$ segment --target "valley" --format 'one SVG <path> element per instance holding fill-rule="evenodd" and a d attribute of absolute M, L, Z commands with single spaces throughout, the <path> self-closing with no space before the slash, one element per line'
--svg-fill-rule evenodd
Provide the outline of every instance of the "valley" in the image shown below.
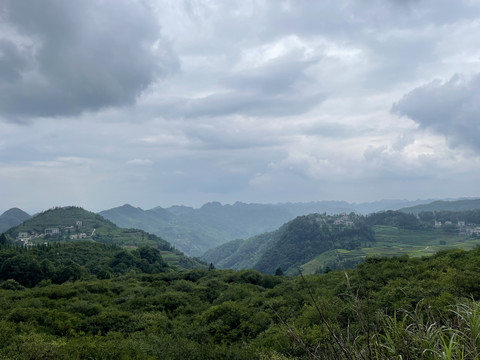
<path fill-rule="evenodd" d="M 297 216 L 273 230 L 242 239 L 227 241 L 207 251 L 200 259 L 188 257 L 163 238 L 140 229 L 119 227 L 102 216 L 74 206 L 53 208 L 32 216 L 13 210 L 25 219 L 0 236 L 0 357 L 7 359 L 150 359 L 256 359 L 260 360 L 339 359 L 359 360 L 363 359 L 420 358 L 428 352 L 427 360 L 441 358 L 447 342 L 455 357 L 475 358 L 480 346 L 474 336 L 474 320 L 480 312 L 480 290 L 478 286 L 480 255 L 479 239 L 480 210 L 476 208 L 458 211 L 428 209 L 417 214 L 388 210 L 361 215 L 353 212 L 336 214 L 318 213 Z M 134 211 L 144 217 L 144 210 L 124 206 L 122 210 Z M 255 214 L 257 223 L 261 221 L 263 209 Z M 221 204 L 208 205 L 216 211 L 223 209 Z M 176 208 L 177 214 L 193 210 Z M 203 227 L 214 223 L 202 220 Z M 225 222 L 218 221 L 226 232 Z"/>

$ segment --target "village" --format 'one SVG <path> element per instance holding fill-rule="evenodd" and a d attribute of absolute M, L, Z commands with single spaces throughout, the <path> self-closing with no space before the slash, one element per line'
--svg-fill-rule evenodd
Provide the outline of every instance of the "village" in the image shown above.
<path fill-rule="evenodd" d="M 68 240 L 84 240 L 91 239 L 95 232 L 95 229 L 93 229 L 92 233 L 88 234 L 84 231 L 83 226 L 83 222 L 78 220 L 74 225 L 68 226 L 64 226 L 48 227 L 44 229 L 42 233 L 36 232 L 19 232 L 16 238 L 17 243 L 24 246 L 29 247 L 34 246 L 38 241 L 34 242 L 33 240 L 45 239 L 46 240 L 52 238 L 57 239 Z"/>

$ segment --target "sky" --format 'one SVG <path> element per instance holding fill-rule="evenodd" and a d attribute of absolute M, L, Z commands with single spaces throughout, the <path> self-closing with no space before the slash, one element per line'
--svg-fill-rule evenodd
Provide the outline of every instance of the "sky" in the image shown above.
<path fill-rule="evenodd" d="M 290 0 L 88 0 L 0 0 L 0 212 L 16 206 L 31 213 L 57 206 L 77 205 L 96 212 L 129 203 L 146 209 L 177 204 L 197 207 L 209 201 L 270 203 L 333 200 L 368 202 L 383 199 L 413 199 L 480 197 L 480 0 Z"/>

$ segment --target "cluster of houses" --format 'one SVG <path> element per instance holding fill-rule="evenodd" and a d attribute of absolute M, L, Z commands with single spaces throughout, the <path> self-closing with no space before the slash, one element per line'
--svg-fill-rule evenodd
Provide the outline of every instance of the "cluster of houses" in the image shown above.
<path fill-rule="evenodd" d="M 45 228 L 43 233 L 31 232 L 32 233 L 24 232 L 19 232 L 16 239 L 19 244 L 26 246 L 33 246 L 34 244 L 32 241 L 33 239 L 44 238 L 47 236 L 52 236 L 54 237 L 63 235 L 68 236 L 70 240 L 86 239 L 90 237 L 84 232 L 77 232 L 83 225 L 83 221 L 76 221 L 74 226 L 54 227 Z"/>
<path fill-rule="evenodd" d="M 459 229 L 459 233 L 463 234 L 472 235 L 480 235 L 480 227 L 478 226 L 472 226 L 466 225 L 465 221 L 460 221 L 460 220 L 455 224 L 451 221 L 443 221 L 445 222 L 435 220 L 434 223 L 434 227 L 437 228 L 441 228 L 444 226 L 456 225 Z"/>
<path fill-rule="evenodd" d="M 354 222 L 351 220 L 349 215 L 342 215 L 342 216 L 336 219 L 335 220 L 333 224 L 336 225 L 341 225 L 349 227 L 353 227 L 354 226 Z"/>

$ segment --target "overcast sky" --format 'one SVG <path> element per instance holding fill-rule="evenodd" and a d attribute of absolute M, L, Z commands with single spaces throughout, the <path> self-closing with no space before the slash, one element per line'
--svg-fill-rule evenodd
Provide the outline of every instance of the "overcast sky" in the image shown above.
<path fill-rule="evenodd" d="M 341 200 L 361 202 L 383 199 L 418 199 L 480 196 L 480 0 L 341 0 L 321 1 L 239 0 L 112 0 L 0 0 L 0 213 L 14 206 L 32 212 L 57 206 L 78 205 L 95 212 L 128 203 L 145 208 L 183 204 L 197 207 L 208 201 L 273 203 L 291 201 Z"/>

